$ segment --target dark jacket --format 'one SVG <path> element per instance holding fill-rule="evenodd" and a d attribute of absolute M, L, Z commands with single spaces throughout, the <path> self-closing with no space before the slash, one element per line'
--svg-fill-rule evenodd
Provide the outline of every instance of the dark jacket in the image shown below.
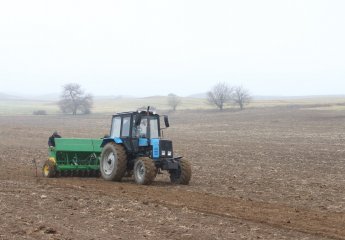
<path fill-rule="evenodd" d="M 48 142 L 48 146 L 51 147 L 55 147 L 55 140 L 53 139 L 57 138 L 61 138 L 62 137 L 58 134 L 53 134 L 53 135 L 49 137 Z"/>

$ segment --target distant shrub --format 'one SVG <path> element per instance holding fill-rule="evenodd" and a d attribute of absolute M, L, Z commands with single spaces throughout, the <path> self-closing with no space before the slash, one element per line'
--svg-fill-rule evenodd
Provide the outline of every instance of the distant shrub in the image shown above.
<path fill-rule="evenodd" d="M 82 114 L 87 115 L 87 114 L 91 114 L 91 110 L 89 109 L 83 109 Z"/>
<path fill-rule="evenodd" d="M 36 110 L 38 111 L 34 111 L 33 114 L 34 115 L 47 115 L 47 112 L 44 110 Z"/>

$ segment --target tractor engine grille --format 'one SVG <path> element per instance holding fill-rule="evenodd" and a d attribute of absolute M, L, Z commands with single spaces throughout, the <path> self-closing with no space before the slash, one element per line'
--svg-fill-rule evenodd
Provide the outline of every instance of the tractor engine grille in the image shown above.
<path fill-rule="evenodd" d="M 163 158 L 172 158 L 173 156 L 173 150 L 172 141 L 166 140 L 161 140 L 160 143 L 160 156 Z"/>

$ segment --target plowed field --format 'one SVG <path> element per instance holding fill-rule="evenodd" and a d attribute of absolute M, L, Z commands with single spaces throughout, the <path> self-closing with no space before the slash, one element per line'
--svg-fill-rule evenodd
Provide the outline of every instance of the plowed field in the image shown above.
<path fill-rule="evenodd" d="M 64 177 L 49 179 L 41 178 L 40 167 L 47 157 L 47 139 L 55 129 L 64 137 L 75 137 L 98 138 L 109 132 L 110 116 L 92 115 L 87 117 L 57 116 L 0 116 L 0 239 L 345 239 L 345 113 L 338 111 L 314 111 L 295 108 L 271 108 L 267 109 L 251 109 L 243 112 L 191 111 L 181 111 L 170 115 L 171 128 L 164 132 L 165 137 L 173 140 L 175 153 L 191 160 L 193 176 L 189 186 L 172 185 L 167 174 L 159 175 L 151 186 L 137 186 L 130 177 L 120 182 L 106 182 L 99 178 Z M 39 164 L 37 177 L 33 159 Z"/>

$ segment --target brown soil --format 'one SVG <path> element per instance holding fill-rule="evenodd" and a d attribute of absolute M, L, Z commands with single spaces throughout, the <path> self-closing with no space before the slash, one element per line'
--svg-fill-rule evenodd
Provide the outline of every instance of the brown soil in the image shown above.
<path fill-rule="evenodd" d="M 345 113 L 309 111 L 294 109 L 273 109 L 255 109 L 242 112 L 191 111 L 172 113 L 170 119 L 172 127 L 165 131 L 165 137 L 173 140 L 175 152 L 191 160 L 193 176 L 189 186 L 170 184 L 168 174 L 159 175 L 151 186 L 140 186 L 135 184 L 132 178 L 126 178 L 120 183 L 103 181 L 99 178 L 86 178 L 64 177 L 49 179 L 41 177 L 40 169 L 37 178 L 33 161 L 34 159 L 40 167 L 47 158 L 47 138 L 55 129 L 65 137 L 100 137 L 109 131 L 110 116 L 67 117 L 59 116 L 0 116 L 0 239 L 345 239 L 345 130 Z"/>

